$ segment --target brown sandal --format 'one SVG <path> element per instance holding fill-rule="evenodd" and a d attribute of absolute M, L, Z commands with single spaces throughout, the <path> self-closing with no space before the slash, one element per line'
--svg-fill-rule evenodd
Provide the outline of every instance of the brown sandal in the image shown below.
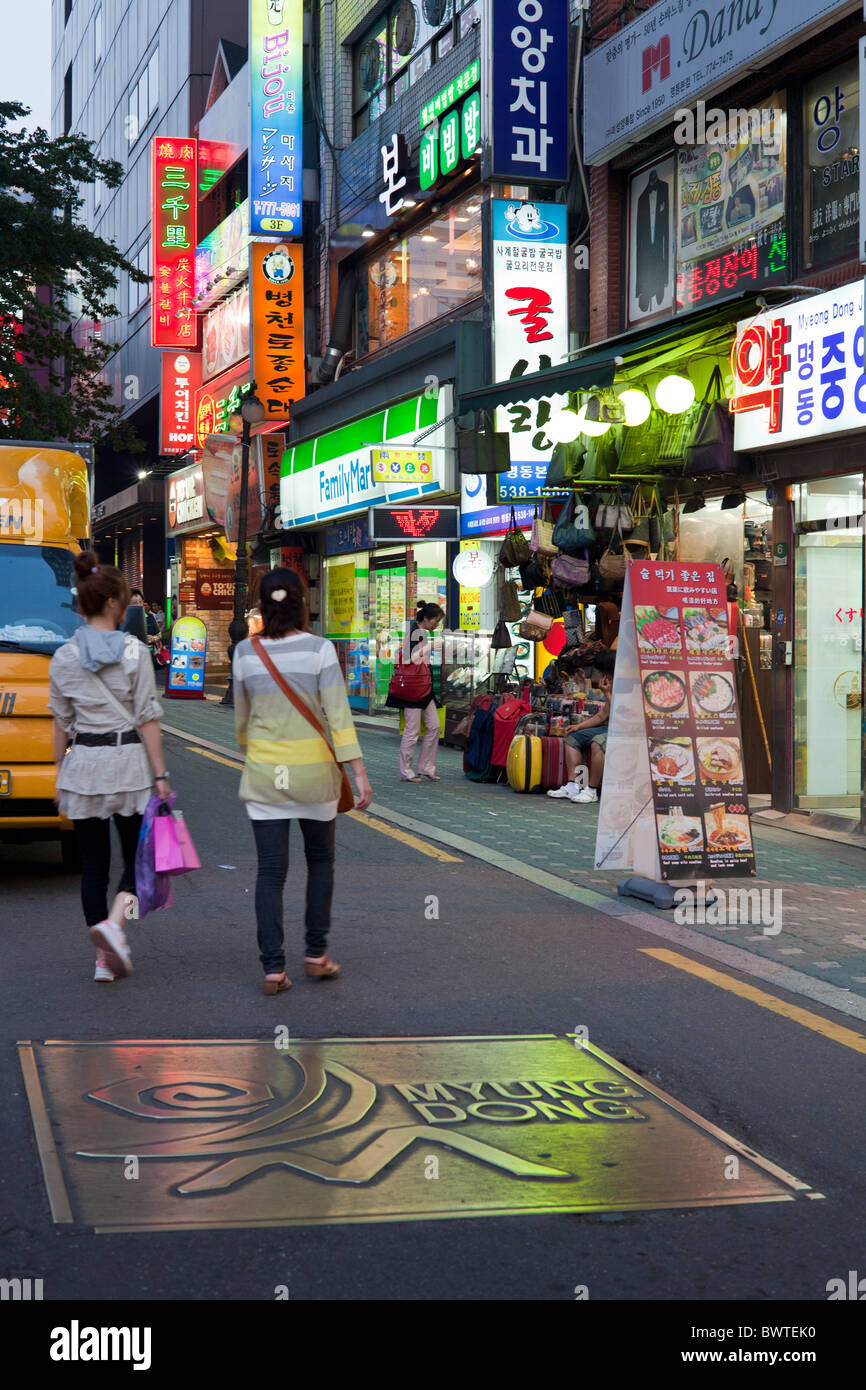
<path fill-rule="evenodd" d="M 332 961 L 326 954 L 319 961 L 304 959 L 304 966 L 306 975 L 311 978 L 321 979 L 336 978 L 340 973 L 340 966 Z"/>
<path fill-rule="evenodd" d="M 284 972 L 280 977 L 272 978 L 265 977 L 263 984 L 263 993 L 266 995 L 275 995 L 288 989 L 291 988 L 291 982 Z"/>

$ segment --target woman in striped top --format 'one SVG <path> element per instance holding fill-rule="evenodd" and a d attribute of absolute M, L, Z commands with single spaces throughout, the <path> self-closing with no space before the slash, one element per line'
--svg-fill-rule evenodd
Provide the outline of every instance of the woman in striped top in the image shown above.
<path fill-rule="evenodd" d="M 327 955 L 334 873 L 335 824 L 341 779 L 338 763 L 349 763 L 355 780 L 358 810 L 367 808 L 373 798 L 353 724 L 345 684 L 333 643 L 310 633 L 305 589 L 299 575 L 290 569 L 272 569 L 261 581 L 262 646 L 282 677 L 321 725 L 329 729 L 336 761 L 326 743 L 289 700 L 248 639 L 238 645 L 232 663 L 237 740 L 246 758 L 239 791 L 252 824 L 258 858 L 255 900 L 260 958 L 265 971 L 264 992 L 272 995 L 291 987 L 285 971 L 283 928 L 283 893 L 288 871 L 290 821 L 299 820 L 307 865 L 305 974 L 314 978 L 335 978 L 340 968 Z"/>

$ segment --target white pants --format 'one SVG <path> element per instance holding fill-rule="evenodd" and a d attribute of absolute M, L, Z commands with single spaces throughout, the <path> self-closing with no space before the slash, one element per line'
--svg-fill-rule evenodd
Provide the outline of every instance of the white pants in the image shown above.
<path fill-rule="evenodd" d="M 415 747 L 419 737 L 422 713 L 424 718 L 425 730 L 418 762 L 418 774 L 432 776 L 435 772 L 435 762 L 440 732 L 439 715 L 435 701 L 431 699 L 429 703 L 424 709 L 408 708 L 404 710 L 405 724 L 400 746 L 400 776 L 404 779 L 410 779 L 414 776 L 413 765 Z"/>

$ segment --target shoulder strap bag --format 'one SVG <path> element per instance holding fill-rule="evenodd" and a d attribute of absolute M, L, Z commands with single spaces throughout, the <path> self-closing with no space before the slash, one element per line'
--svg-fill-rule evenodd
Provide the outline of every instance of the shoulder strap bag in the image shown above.
<path fill-rule="evenodd" d="M 308 707 L 294 692 L 263 647 L 260 639 L 257 635 L 251 639 L 251 645 L 268 670 L 275 682 L 293 706 L 316 731 L 324 741 L 341 775 L 341 790 L 337 808 L 339 812 L 348 812 L 354 808 L 354 796 L 348 776 L 343 765 L 337 760 L 335 752 L 325 730 Z"/>

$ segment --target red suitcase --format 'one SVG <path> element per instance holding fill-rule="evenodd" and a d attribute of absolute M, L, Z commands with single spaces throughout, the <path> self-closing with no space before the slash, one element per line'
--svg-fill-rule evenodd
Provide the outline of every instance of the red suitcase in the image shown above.
<path fill-rule="evenodd" d="M 545 791 L 562 787 L 568 781 L 565 754 L 565 740 L 560 737 L 542 737 L 542 789 Z"/>

